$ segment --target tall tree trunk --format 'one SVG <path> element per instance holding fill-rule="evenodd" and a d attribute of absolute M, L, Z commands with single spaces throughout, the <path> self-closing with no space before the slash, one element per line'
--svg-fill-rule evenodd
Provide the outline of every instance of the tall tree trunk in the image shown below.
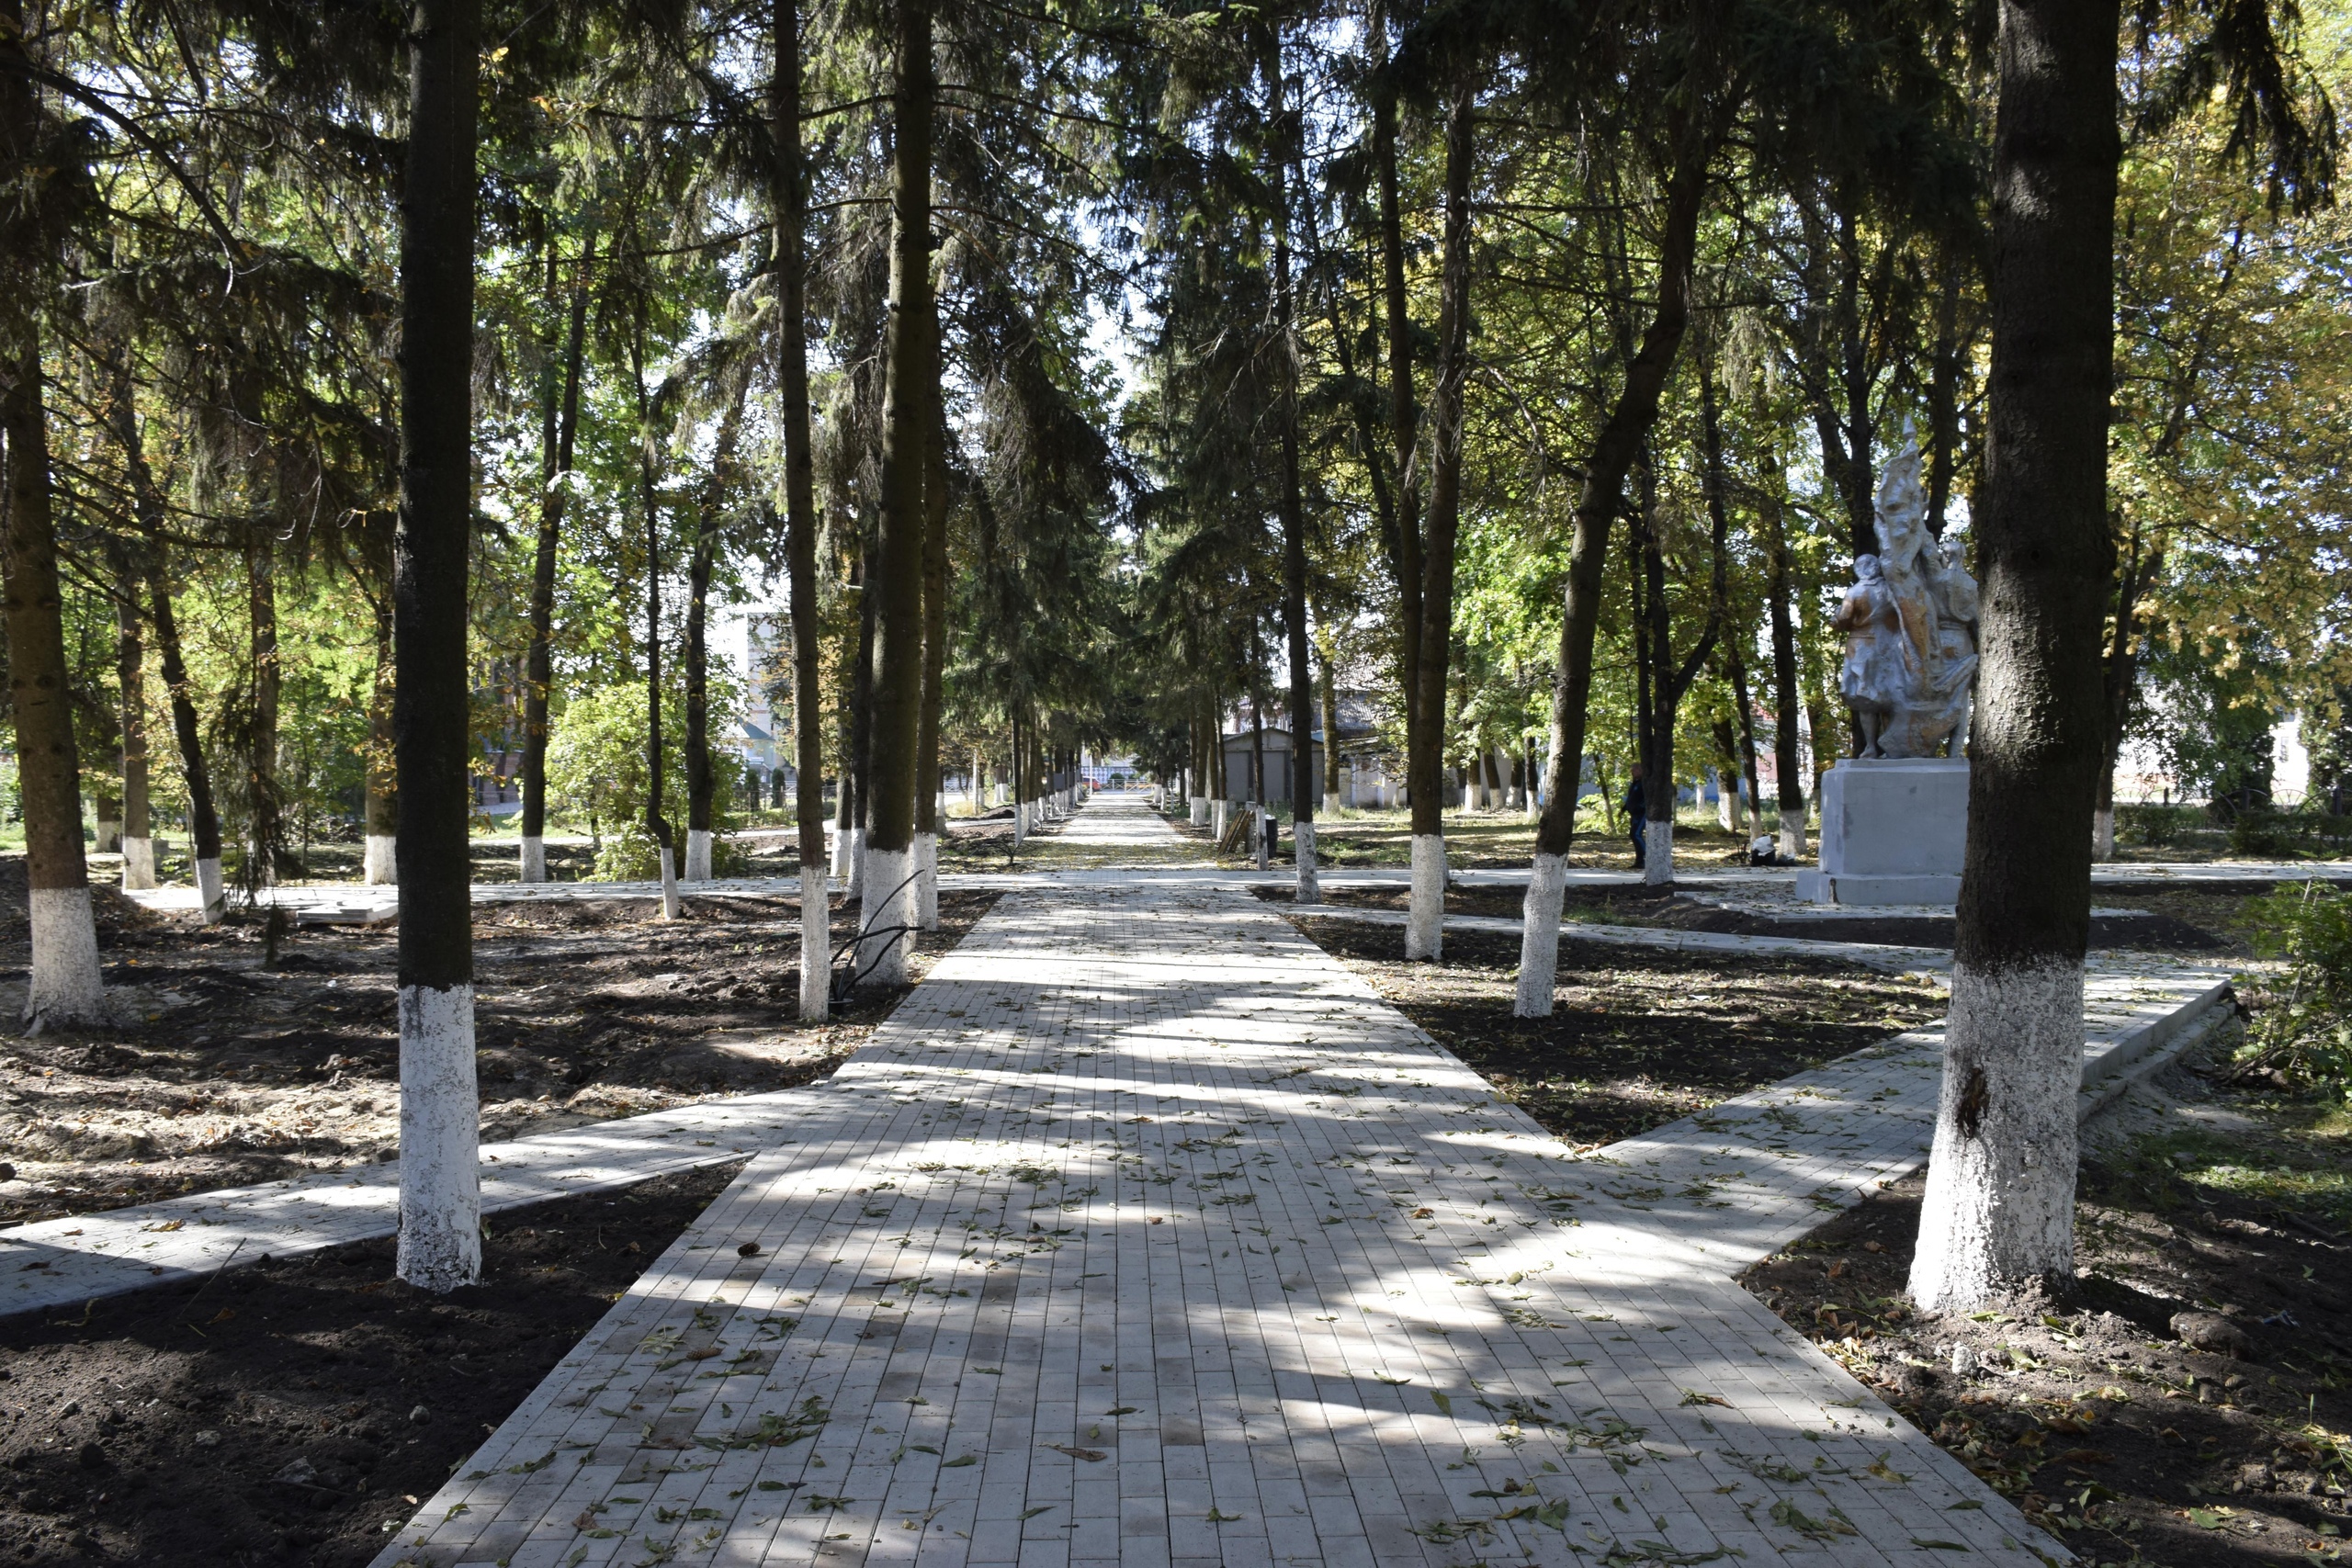
<path fill-rule="evenodd" d="M 662 707 L 661 506 L 653 463 L 654 435 L 651 401 L 645 382 L 646 301 L 638 300 L 628 350 L 639 419 L 638 466 L 646 547 L 646 660 L 648 779 L 644 825 L 656 848 L 663 920 L 676 920 L 683 913 L 677 887 L 677 856 L 673 828 L 664 810 L 664 746 Z"/>
<path fill-rule="evenodd" d="M 1318 651 L 1322 667 L 1321 696 L 1324 731 L 1322 799 L 1325 809 L 1335 814 L 1340 807 L 1339 784 L 1340 763 L 1336 681 L 1336 657 L 1335 636 L 1327 618 L 1320 629 Z"/>
<path fill-rule="evenodd" d="M 253 668 L 253 722 L 247 762 L 250 840 L 247 876 L 254 887 L 274 886 L 279 875 L 297 869 L 288 865 L 277 756 L 282 689 L 275 568 L 275 539 L 269 524 L 250 530 L 247 545 L 250 652 Z"/>
<path fill-rule="evenodd" d="M 15 266 L 0 311 L 0 426 L 6 442 L 6 514 L 0 538 L 0 598 L 4 598 L 20 795 L 26 829 L 32 943 L 25 1015 L 34 1029 L 98 1021 L 106 1010 L 84 854 L 80 798 L 63 637 L 45 408 L 40 315 L 53 269 L 54 240 L 33 204 L 20 199 L 0 220 L 0 251 Z M 0 0 L 0 160 L 19 170 L 43 158 L 44 129 L 18 0 Z"/>
<path fill-rule="evenodd" d="M 401 227 L 400 516 L 395 546 L 396 739 L 399 776 L 399 995 L 401 1092 L 400 1278 L 441 1293 L 479 1278 L 481 1236 L 469 844 L 468 548 L 470 536 L 471 400 L 480 0 L 418 0 L 411 14 L 409 135 Z"/>
<path fill-rule="evenodd" d="M 876 611 L 873 542 L 870 529 L 865 531 L 855 570 L 860 575 L 858 636 L 852 668 L 849 714 L 850 741 L 844 770 L 850 828 L 846 896 L 861 902 L 867 893 L 865 840 L 871 815 L 874 649 Z"/>
<path fill-rule="evenodd" d="M 1396 92 L 1386 83 L 1388 15 L 1385 0 L 1374 0 L 1365 19 L 1371 56 L 1372 154 L 1377 194 L 1383 310 L 1387 363 L 1389 431 L 1396 479 L 1396 549 L 1393 552 L 1398 598 L 1398 673 L 1405 699 L 1408 759 L 1421 754 L 1419 742 L 1424 573 L 1417 447 L 1419 414 L 1413 378 L 1413 338 L 1402 223 L 1397 150 L 1398 108 Z"/>
<path fill-rule="evenodd" d="M 1659 257 L 1657 302 L 1608 419 L 1595 439 L 1577 502 L 1564 613 L 1551 705 L 1551 748 L 1530 884 L 1523 907 L 1522 952 L 1513 1008 L 1516 1017 L 1549 1016 L 1555 987 L 1559 916 L 1565 890 L 1566 858 L 1573 839 L 1608 538 L 1622 502 L 1624 479 L 1656 421 L 1662 391 L 1689 323 L 1698 225 L 1714 141 L 1676 116 L 1676 160 L 1666 184 Z"/>
<path fill-rule="evenodd" d="M 547 882 L 544 839 L 547 812 L 546 762 L 550 720 L 554 597 L 562 525 L 570 497 L 578 425 L 590 273 L 595 253 L 594 230 L 583 241 L 571 292 L 562 363 L 562 384 L 552 423 L 552 442 L 546 442 L 529 609 L 529 640 L 526 679 L 520 880 L 527 884 Z"/>
<path fill-rule="evenodd" d="M 1759 489 L 1768 564 L 1767 599 L 1770 627 L 1775 711 L 1776 795 L 1780 816 L 1778 853 L 1793 862 L 1806 854 L 1807 796 L 1803 777 L 1799 692 L 1800 670 L 1792 616 L 1792 602 L 1794 590 L 1786 527 L 1784 480 L 1777 443 L 1768 441 Z"/>
<path fill-rule="evenodd" d="M 916 744 L 915 859 L 916 863 L 915 923 L 924 931 L 939 928 L 937 847 L 945 825 L 940 820 L 942 794 L 941 728 L 943 715 L 948 590 L 947 529 L 949 503 L 948 436 L 942 392 L 943 361 L 936 300 L 925 319 L 929 327 L 924 385 L 931 392 L 924 491 L 925 525 L 922 568 L 923 649 L 921 705 Z"/>
<path fill-rule="evenodd" d="M 1982 700 L 1972 739 L 1967 850 L 1958 911 L 1942 1092 L 1910 1289 L 1924 1311 L 1964 1311 L 2028 1286 L 2071 1291 L 2084 972 L 2089 915 L 2090 818 L 2105 730 L 2098 640 L 2113 564 L 2105 482 L 2112 378 L 2113 220 L 2120 146 L 2116 118 L 2119 12 L 2115 5 L 2001 0 L 1998 100 L 1992 169 L 1988 476 L 1976 531 L 1984 581 Z"/>
<path fill-rule="evenodd" d="M 155 887 L 145 698 L 144 642 L 139 607 L 141 581 L 128 550 L 117 543 L 107 552 L 115 578 L 118 635 L 118 674 L 121 709 L 121 769 L 123 786 L 122 887 L 127 891 Z"/>
<path fill-rule="evenodd" d="M 2103 682 L 2103 736 L 2094 813 L 2094 858 L 2110 862 L 2114 856 L 2114 775 L 2133 701 L 2139 657 L 2139 609 L 2147 587 L 2161 568 L 2162 545 L 2143 548 L 2136 527 L 2116 579 L 2111 642 L 2106 655 Z"/>
<path fill-rule="evenodd" d="M 857 971 L 865 981 L 881 987 L 906 984 L 916 910 L 913 852 L 919 735 L 924 669 L 923 567 L 929 521 L 924 497 L 936 386 L 933 347 L 937 331 L 930 278 L 930 196 L 933 100 L 931 0 L 897 0 L 894 16 L 896 54 L 888 299 L 886 331 L 881 489 L 876 565 L 866 588 L 875 633 L 865 874 Z"/>
<path fill-rule="evenodd" d="M 1306 526 L 1300 479 L 1295 315 L 1291 250 L 1291 190 L 1299 131 L 1286 101 L 1280 22 L 1264 23 L 1262 71 L 1277 148 L 1273 185 L 1272 293 L 1274 305 L 1279 408 L 1280 486 L 1276 498 L 1283 545 L 1283 609 L 1288 653 L 1291 796 L 1295 867 L 1295 903 L 1304 906 L 1320 903 L 1317 866 L 1312 730 L 1315 707 L 1306 598 Z"/>
<path fill-rule="evenodd" d="M 1738 749 L 1737 759 L 1746 787 L 1751 836 L 1759 831 L 1762 824 L 1760 782 L 1754 721 L 1754 711 L 1745 659 L 1739 650 L 1741 639 L 1753 635 L 1746 632 L 1732 640 L 1732 650 L 1727 660 L 1727 673 L 1733 691 L 1736 717 Z"/>
<path fill-rule="evenodd" d="M 1646 461 L 1642 468 L 1643 500 L 1636 515 L 1645 579 L 1644 603 L 1648 620 L 1651 687 L 1650 724 L 1645 752 L 1648 819 L 1644 870 L 1648 886 L 1667 886 L 1674 880 L 1673 833 L 1678 794 L 1675 784 L 1675 739 L 1679 705 L 1719 637 L 1726 598 L 1728 509 L 1722 457 L 1720 423 L 1710 361 L 1702 355 L 1699 363 L 1702 413 L 1699 456 L 1703 496 L 1710 521 L 1712 572 L 1706 626 L 1679 668 L 1674 662 L 1662 537 L 1657 525 L 1656 473 Z"/>
<path fill-rule="evenodd" d="M 824 838 L 822 701 L 812 446 L 806 340 L 806 173 L 800 141 L 801 62 L 797 0 L 775 0 L 772 21 L 768 184 L 779 295 L 779 401 L 784 437 L 789 604 L 794 636 L 794 703 L 801 931 L 798 1016 L 804 1024 L 824 1021 L 830 1012 L 830 904 Z"/>
<path fill-rule="evenodd" d="M 688 814 L 684 879 L 693 883 L 711 879 L 716 781 L 708 728 L 707 601 L 730 488 L 733 482 L 747 382 L 740 379 L 721 418 L 699 511 L 689 564 L 684 677 L 685 734 L 684 765 L 686 778 Z"/>
<path fill-rule="evenodd" d="M 1408 756 L 1411 817 L 1411 882 L 1405 950 L 1408 960 L 1436 962 L 1442 954 L 1443 899 L 1448 875 L 1442 821 L 1445 691 L 1450 654 L 1455 551 L 1459 515 L 1471 272 L 1470 258 L 1475 91 L 1466 80 L 1453 89 L 1445 118 L 1445 199 L 1438 354 L 1432 393 L 1433 459 L 1421 562 L 1419 649 Z"/>
<path fill-rule="evenodd" d="M 397 744 L 393 715 L 397 663 L 392 598 L 388 592 L 376 602 L 376 656 L 368 711 L 369 746 L 364 772 L 364 879 L 367 884 L 389 886 L 397 884 L 398 800 Z"/>

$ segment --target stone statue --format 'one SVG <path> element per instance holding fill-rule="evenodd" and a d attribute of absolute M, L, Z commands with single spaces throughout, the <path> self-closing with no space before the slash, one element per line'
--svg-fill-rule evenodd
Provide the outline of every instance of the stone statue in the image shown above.
<path fill-rule="evenodd" d="M 1889 464 L 1875 498 L 1879 553 L 1861 556 L 1856 563 L 1857 577 L 1832 625 L 1848 635 L 1849 649 L 1839 686 L 1862 731 L 1861 757 L 1876 758 L 1928 757 L 1951 739 L 1955 755 L 1965 745 L 1970 691 L 1977 662 L 1978 590 L 1951 543 L 1939 543 L 1927 529 L 1917 439 L 1906 423 L 1905 445 Z"/>

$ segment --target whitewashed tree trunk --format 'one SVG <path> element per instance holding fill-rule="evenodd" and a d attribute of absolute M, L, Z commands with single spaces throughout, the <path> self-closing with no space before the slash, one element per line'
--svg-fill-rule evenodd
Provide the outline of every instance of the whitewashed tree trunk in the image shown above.
<path fill-rule="evenodd" d="M 690 882 L 708 882 L 712 876 L 712 834 L 708 829 L 689 829 L 687 835 L 687 843 L 684 880 Z"/>
<path fill-rule="evenodd" d="M 369 886 L 392 886 L 397 884 L 396 839 L 393 835 L 370 834 L 366 837 L 364 848 L 363 881 Z"/>
<path fill-rule="evenodd" d="M 525 884 L 544 884 L 548 880 L 547 875 L 544 838 L 537 836 L 530 836 L 520 839 L 519 880 Z"/>
<path fill-rule="evenodd" d="M 677 920 L 681 915 L 674 852 L 673 849 L 665 847 L 659 851 L 660 875 L 662 902 L 662 919 Z"/>
<path fill-rule="evenodd" d="M 1408 961 L 1437 962 L 1442 956 L 1443 908 L 1447 879 L 1446 852 L 1442 834 L 1415 834 L 1411 840 L 1411 885 L 1406 936 L 1406 955 Z"/>
<path fill-rule="evenodd" d="M 804 866 L 800 872 L 801 953 L 798 1020 L 805 1024 L 824 1021 L 829 1014 L 831 967 L 830 898 L 827 880 L 819 867 Z"/>
<path fill-rule="evenodd" d="M 1802 818 L 1793 819 L 1783 816 L 1779 834 L 1779 852 L 1783 858 L 1792 861 L 1802 860 L 1808 853 L 1806 826 Z"/>
<path fill-rule="evenodd" d="M 1015 805 L 1013 844 L 1016 850 L 1024 845 L 1028 837 L 1029 822 L 1029 807 L 1024 803 Z"/>
<path fill-rule="evenodd" d="M 106 1004 L 89 891 L 85 887 L 30 889 L 31 968 L 24 1016 L 32 1033 L 51 1024 L 96 1021 L 103 1017 Z"/>
<path fill-rule="evenodd" d="M 2084 972 L 2081 964 L 2052 961 L 1985 974 L 1955 965 L 1946 1037 L 1942 1090 L 1910 1289 L 1922 1310 L 1943 1313 L 1972 1310 L 2034 1283 L 2066 1285 L 2074 1279 L 2072 1213 L 2078 1156 L 2076 1106 L 2082 1075 Z"/>
<path fill-rule="evenodd" d="M 1645 884 L 1653 886 L 1671 884 L 1674 879 L 1673 853 L 1674 824 L 1671 819 L 1660 820 L 1653 818 L 1646 821 L 1645 832 Z"/>
<path fill-rule="evenodd" d="M 122 823 L 118 819 L 99 818 L 95 825 L 95 840 L 92 852 L 98 853 L 119 852 L 121 842 Z"/>
<path fill-rule="evenodd" d="M 437 1294 L 475 1281 L 480 1271 L 479 1106 L 475 1064 L 472 985 L 442 988 L 404 985 L 398 993 L 401 1066 L 400 1198 L 401 1221 L 397 1251 L 398 1277 Z"/>
<path fill-rule="evenodd" d="M 2099 862 L 2111 862 L 2115 856 L 2115 829 L 2113 810 L 2111 807 L 2095 809 L 2093 817 L 2093 858 Z"/>
<path fill-rule="evenodd" d="M 917 833 L 913 841 L 918 877 L 915 892 L 915 922 L 924 931 L 934 931 L 939 928 L 938 837 L 935 833 Z"/>
<path fill-rule="evenodd" d="M 1727 833 L 1736 831 L 1740 825 L 1736 790 L 1718 783 L 1718 806 L 1719 826 Z"/>
<path fill-rule="evenodd" d="M 201 918 L 206 924 L 218 923 L 225 918 L 225 902 L 220 862 L 216 858 L 196 860 L 194 867 Z"/>
<path fill-rule="evenodd" d="M 1203 827 L 1208 825 L 1210 814 L 1208 798 L 1203 795 L 1192 795 L 1188 801 L 1188 819 L 1191 826 Z"/>
<path fill-rule="evenodd" d="M 122 888 L 127 891 L 153 889 L 156 886 L 154 840 L 150 837 L 124 838 L 122 849 Z"/>
<path fill-rule="evenodd" d="M 1566 863 L 1565 857 L 1538 852 L 1533 858 L 1530 881 L 1522 909 L 1522 946 L 1513 1003 L 1513 1017 L 1549 1017 L 1554 1010 L 1561 914 L 1564 901 Z"/>
<path fill-rule="evenodd" d="M 851 829 L 847 832 L 845 896 L 853 899 L 862 898 L 868 889 L 865 842 L 864 829 Z"/>
<path fill-rule="evenodd" d="M 1267 838 L 1268 811 L 1262 804 L 1252 804 L 1251 830 L 1253 840 L 1253 853 L 1255 868 L 1261 872 L 1270 869 L 1270 853 Z"/>
<path fill-rule="evenodd" d="M 1317 873 L 1316 841 L 1316 825 L 1311 819 L 1295 824 L 1293 832 L 1295 848 L 1295 903 L 1298 905 L 1317 905 L 1321 902 Z"/>
<path fill-rule="evenodd" d="M 888 987 L 907 984 L 908 960 L 913 941 L 912 932 L 898 929 L 914 925 L 914 892 L 909 852 L 869 849 L 865 852 L 866 895 L 862 905 L 862 919 L 856 962 L 861 985 Z"/>
<path fill-rule="evenodd" d="M 832 829 L 830 842 L 830 874 L 836 881 L 845 881 L 849 874 L 852 829 L 836 826 Z"/>

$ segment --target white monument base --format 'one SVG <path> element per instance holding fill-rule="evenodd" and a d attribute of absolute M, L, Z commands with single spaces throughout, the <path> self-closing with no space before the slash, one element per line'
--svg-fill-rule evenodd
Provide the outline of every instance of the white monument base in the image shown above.
<path fill-rule="evenodd" d="M 1917 759 L 1852 759 L 1838 762 L 1822 780 L 1819 869 L 1799 873 L 1797 897 L 1815 903 L 1847 905 L 1951 905 L 1957 900 L 1965 850 L 1969 766 L 1964 759 L 1921 758 Z"/>

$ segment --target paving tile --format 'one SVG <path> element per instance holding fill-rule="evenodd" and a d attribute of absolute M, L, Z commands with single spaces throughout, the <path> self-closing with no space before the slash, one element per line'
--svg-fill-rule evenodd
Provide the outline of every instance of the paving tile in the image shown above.
<path fill-rule="evenodd" d="M 629 1524 L 689 1560 L 798 1562 L 1428 1564 L 1511 1554 L 1549 1565 L 1657 1540 L 1693 1556 L 1735 1547 L 1757 1564 L 1912 1562 L 1911 1521 L 1931 1515 L 1980 1562 L 2031 1568 L 2055 1544 L 1736 1286 L 1738 1270 L 1923 1157 L 1939 1065 L 1933 1033 L 1905 1036 L 1578 1159 L 1263 904 L 1224 882 L 1136 876 L 1019 886 L 911 993 L 864 1049 L 776 1129 L 727 1194 L 672 1247 L 377 1561 L 452 1568 L 506 1540 L 610 1555 L 565 1533 L 581 1508 L 610 1495 L 692 1497 L 721 1519 L 658 1527 L 649 1505 Z M 2102 1037 L 2156 1027 L 2208 984 L 2187 972 L 2112 977 L 2120 1010 Z M 671 1358 L 697 1345 L 775 1358 L 725 1385 L 732 1419 Z M 1864 1531 L 1830 1550 L 1769 1521 L 1778 1500 L 1819 1512 L 1826 1494 Z M 508 1471 L 565 1440 L 597 1446 L 559 1492 Z M 1132 807 L 1098 802 L 1068 830 L 1146 839 L 1167 830 Z M 623 1424 L 567 1403 L 597 1387 L 662 1414 Z M 1774 1478 L 1851 1448 L 1850 1474 L 1791 1483 Z M 706 1248 L 713 1238 L 763 1244 L 750 1268 Z M 1863 1474 L 1881 1452 L 1904 1482 Z M 1728 1400 L 1694 1416 L 1689 1390 Z"/>

